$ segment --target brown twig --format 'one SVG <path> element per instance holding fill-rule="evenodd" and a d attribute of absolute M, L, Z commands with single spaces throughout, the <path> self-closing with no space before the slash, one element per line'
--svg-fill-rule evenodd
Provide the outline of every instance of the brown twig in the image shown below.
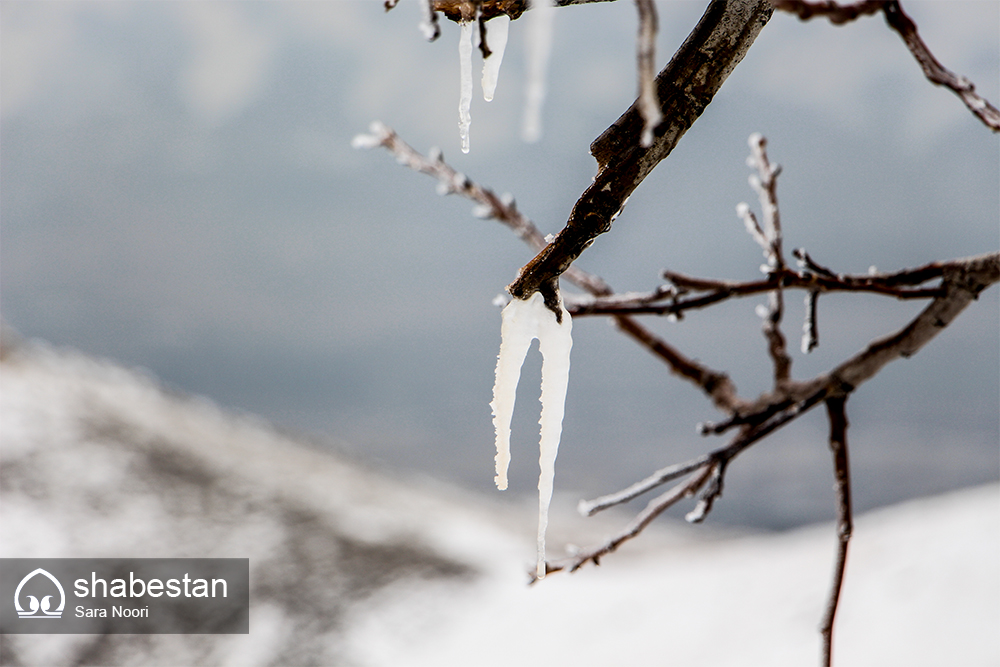
<path fill-rule="evenodd" d="M 806 0 L 771 0 L 776 9 L 794 14 L 803 20 L 818 17 L 825 17 L 835 24 L 842 24 L 863 16 L 882 12 L 888 25 L 897 33 L 920 66 L 926 78 L 933 84 L 943 86 L 954 92 L 980 121 L 994 132 L 1000 132 L 1000 111 L 975 91 L 975 85 L 965 77 L 954 74 L 940 63 L 920 37 L 915 23 L 903 10 L 898 0 L 868 0 L 842 6 L 833 1 L 820 2 L 810 2 Z"/>
<path fill-rule="evenodd" d="M 883 9 L 887 23 L 897 32 L 921 67 L 927 79 L 936 85 L 944 86 L 959 96 L 970 111 L 994 132 L 1000 132 L 1000 111 L 977 93 L 974 84 L 964 76 L 958 76 L 943 66 L 933 55 L 918 34 L 916 25 L 903 11 L 898 1 L 890 0 Z"/>
<path fill-rule="evenodd" d="M 779 287 L 786 289 L 799 289 L 817 293 L 849 292 L 870 293 L 905 300 L 934 298 L 943 294 L 941 286 L 918 288 L 906 287 L 940 277 L 941 268 L 950 264 L 936 262 L 921 269 L 919 274 L 909 271 L 892 274 L 873 274 L 861 276 L 840 275 L 820 276 L 807 271 L 797 271 L 787 268 L 756 281 L 733 281 L 695 278 L 671 271 L 662 271 L 663 275 L 673 286 L 661 286 L 649 292 L 618 294 L 592 298 L 580 297 L 567 298 L 566 308 L 574 316 L 607 315 L 673 315 L 679 317 L 689 310 L 701 309 L 726 300 L 769 292 Z M 697 296 L 684 296 L 692 292 L 705 292 Z M 907 280 L 922 278 L 921 282 L 901 282 Z"/>
<path fill-rule="evenodd" d="M 821 634 L 823 639 L 822 664 L 826 667 L 832 665 L 832 652 L 833 630 L 845 572 L 848 547 L 853 529 L 851 490 L 847 438 L 848 421 L 845 407 L 847 396 L 838 395 L 827 398 L 826 403 L 830 425 L 829 444 L 833 455 L 835 476 L 835 487 L 837 498 L 837 549 L 833 577 L 826 609 L 821 627 Z"/>
<path fill-rule="evenodd" d="M 801 20 L 806 20 L 816 17 L 824 17 L 829 19 L 832 24 L 839 25 L 852 21 L 862 16 L 871 15 L 881 12 L 886 0 L 864 0 L 855 3 L 842 5 L 830 0 L 822 2 L 810 2 L 803 0 L 772 0 L 775 9 L 794 14 Z"/>

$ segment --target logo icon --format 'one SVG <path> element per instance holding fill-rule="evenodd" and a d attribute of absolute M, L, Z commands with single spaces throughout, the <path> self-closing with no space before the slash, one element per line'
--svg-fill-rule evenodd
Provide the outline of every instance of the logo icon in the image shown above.
<path fill-rule="evenodd" d="M 23 619 L 57 619 L 62 617 L 62 613 L 65 606 L 65 595 L 64 590 L 59 581 L 52 574 L 41 568 L 37 568 L 24 577 L 17 587 L 14 597 L 15 606 L 19 617 Z M 40 602 L 36 596 L 26 594 L 28 610 L 23 607 L 21 601 L 21 593 L 26 584 L 38 575 L 42 575 L 53 583 L 58 591 L 60 600 L 57 607 L 52 609 L 51 601 L 54 595 L 44 595 Z"/>

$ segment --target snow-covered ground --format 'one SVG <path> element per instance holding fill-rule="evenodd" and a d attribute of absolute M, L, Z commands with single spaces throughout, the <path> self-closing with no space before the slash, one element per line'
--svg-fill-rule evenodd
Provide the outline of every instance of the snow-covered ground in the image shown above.
<path fill-rule="evenodd" d="M 726 534 L 707 526 L 662 525 L 604 560 L 602 567 L 551 576 L 533 588 L 525 585 L 534 549 L 532 507 L 505 499 L 484 499 L 428 482 L 388 477 L 279 432 L 253 416 L 229 414 L 207 401 L 170 393 L 148 375 L 37 344 L 13 344 L 5 337 L 0 373 L 0 557 L 156 556 L 248 557 L 252 560 L 251 631 L 250 636 L 3 636 L 1 664 L 53 666 L 70 664 L 251 665 L 811 665 L 819 660 L 818 626 L 832 564 L 834 532 L 828 524 L 777 534 Z M 1000 489 L 993 485 L 911 502 L 857 518 L 836 637 L 834 660 L 839 665 L 963 666 L 1000 665 Z M 554 552 L 570 539 L 593 540 L 622 517 L 580 519 L 556 508 L 551 519 L 550 548 Z"/>

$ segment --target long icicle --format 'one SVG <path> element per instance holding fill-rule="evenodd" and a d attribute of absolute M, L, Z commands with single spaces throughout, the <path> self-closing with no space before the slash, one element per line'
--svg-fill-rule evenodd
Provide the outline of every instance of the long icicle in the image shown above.
<path fill-rule="evenodd" d="M 546 93 L 546 78 L 552 41 L 552 30 L 555 8 L 553 0 L 539 0 L 528 14 L 528 25 L 526 29 L 527 73 L 526 98 L 522 131 L 523 140 L 530 143 L 538 142 L 542 133 L 541 113 Z"/>
<path fill-rule="evenodd" d="M 478 20 L 473 19 L 469 21 L 461 21 L 460 26 L 459 53 L 460 63 L 460 89 L 459 112 L 459 127 L 461 143 L 461 149 L 463 153 L 468 153 L 470 149 L 471 104 L 473 91 L 472 56 L 474 34 L 478 32 Z"/>
<path fill-rule="evenodd" d="M 499 72 L 508 38 L 510 19 L 507 15 L 501 15 L 489 21 L 488 42 L 491 53 L 484 61 L 482 79 L 483 92 L 485 101 L 492 101 L 497 84 Z"/>
<path fill-rule="evenodd" d="M 546 306 L 541 293 L 535 293 L 527 300 L 514 299 L 503 309 L 501 330 L 502 340 L 497 365 L 492 406 L 496 433 L 496 484 L 502 490 L 507 487 L 507 470 L 510 459 L 510 426 L 521 368 L 532 340 L 538 338 L 543 361 L 542 367 L 539 457 L 539 514 L 537 544 L 537 578 L 545 577 L 545 538 L 548 522 L 548 513 L 553 490 L 554 470 L 561 434 L 569 372 L 572 343 L 570 316 L 560 302 L 561 324 Z"/>

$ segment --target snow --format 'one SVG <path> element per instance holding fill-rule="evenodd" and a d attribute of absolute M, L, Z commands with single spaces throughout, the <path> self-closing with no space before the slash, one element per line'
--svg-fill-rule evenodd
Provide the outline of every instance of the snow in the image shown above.
<path fill-rule="evenodd" d="M 34 345 L 10 352 L 6 340 L 0 358 L 0 456 L 4 473 L 0 511 L 0 557 L 250 557 L 252 582 L 251 635 L 151 636 L 106 635 L 3 636 L 4 663 L 43 667 L 68 664 L 137 665 L 220 664 L 247 667 L 296 664 L 585 667 L 595 665 L 769 666 L 817 664 L 819 653 L 819 626 L 837 542 L 832 522 L 779 533 L 737 532 L 660 520 L 594 567 L 553 575 L 529 588 L 522 556 L 530 544 L 519 527 L 534 514 L 534 507 L 505 504 L 441 485 L 383 476 L 324 449 L 292 439 L 251 415 L 234 415 L 204 400 L 163 390 L 151 376 L 72 353 Z M 996 483 L 909 502 L 856 517 L 834 647 L 835 666 L 914 667 L 1000 665 L 1000 487 Z M 573 511 L 578 495 L 554 495 L 552 543 L 593 544 L 627 521 L 613 510 L 586 520 Z M 427 575 L 443 562 L 462 563 L 467 574 L 443 578 Z"/>
<path fill-rule="evenodd" d="M 507 15 L 501 15 L 488 22 L 488 29 L 486 35 L 488 45 L 491 51 L 490 56 L 483 61 L 482 87 L 485 101 L 489 102 L 493 100 L 502 61 L 508 38 L 510 20 Z"/>
<path fill-rule="evenodd" d="M 553 491 L 555 464 L 561 435 L 565 401 L 568 383 L 572 342 L 570 317 L 560 301 L 562 323 L 557 322 L 555 314 L 546 307 L 542 294 L 536 291 L 526 300 L 514 299 L 502 310 L 501 346 L 496 367 L 496 375 L 492 405 L 496 435 L 496 485 L 501 490 L 508 488 L 507 471 L 510 460 L 510 426 L 521 368 L 532 341 L 537 338 L 543 359 L 541 386 L 541 405 L 539 455 L 540 472 L 538 485 L 539 495 L 537 546 L 537 577 L 545 577 L 545 545 L 549 508 Z"/>
<path fill-rule="evenodd" d="M 473 91 L 472 58 L 474 35 L 478 35 L 478 20 L 460 22 L 459 56 L 460 60 L 460 89 L 459 112 L 459 128 L 462 153 L 468 153 L 470 149 L 471 104 Z"/>
<path fill-rule="evenodd" d="M 522 132 L 523 140 L 530 143 L 536 142 L 541 138 L 542 130 L 541 114 L 547 89 L 546 79 L 552 44 L 552 37 L 555 6 L 553 0 L 540 0 L 527 15 L 526 40 L 527 77 L 526 90 L 526 99 Z"/>

